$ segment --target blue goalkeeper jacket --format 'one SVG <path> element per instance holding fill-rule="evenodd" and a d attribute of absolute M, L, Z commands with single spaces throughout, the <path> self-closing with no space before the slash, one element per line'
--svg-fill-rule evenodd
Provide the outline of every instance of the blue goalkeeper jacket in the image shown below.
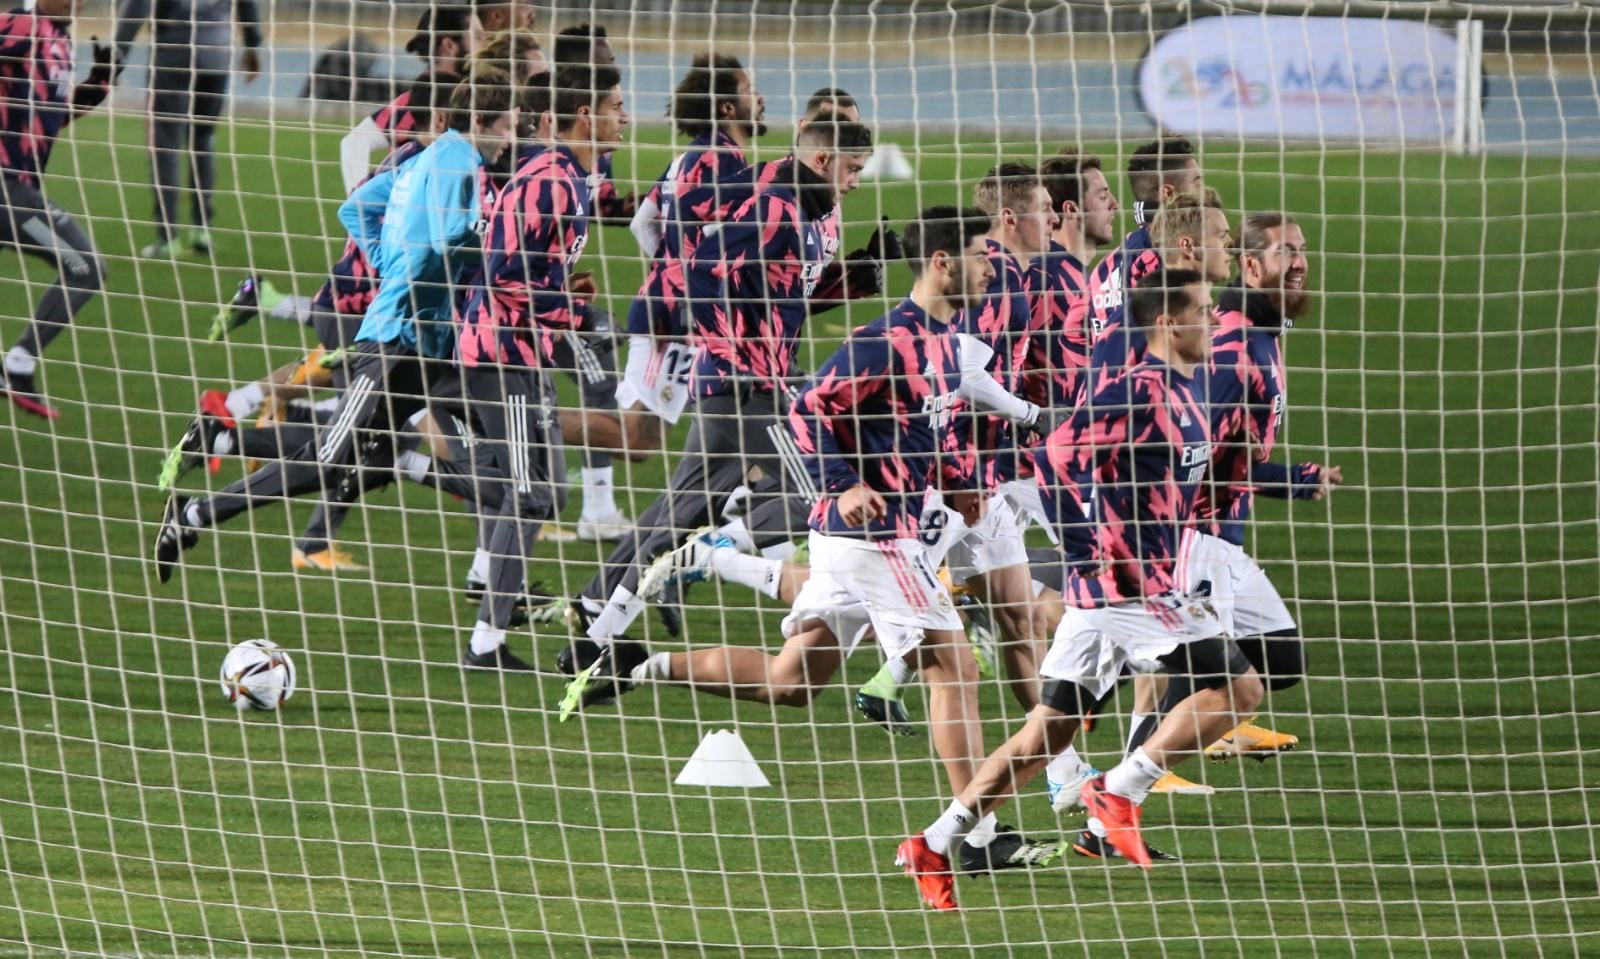
<path fill-rule="evenodd" d="M 339 210 L 339 218 L 379 273 L 380 285 L 363 321 L 356 339 L 398 344 L 433 359 L 453 356 L 454 340 L 451 292 L 452 264 L 459 264 L 480 247 L 477 226 L 483 214 L 480 185 L 482 157 L 477 147 L 457 131 L 448 131 L 435 142 L 395 170 L 372 177 L 352 193 Z"/>

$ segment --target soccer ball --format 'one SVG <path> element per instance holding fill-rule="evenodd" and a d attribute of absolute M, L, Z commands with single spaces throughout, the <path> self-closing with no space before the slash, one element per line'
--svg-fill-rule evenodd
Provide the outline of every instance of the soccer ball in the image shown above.
<path fill-rule="evenodd" d="M 266 639 L 252 639 L 235 645 L 225 657 L 220 674 L 223 692 L 240 712 L 253 709 L 272 711 L 292 696 L 295 686 L 295 668 L 286 651 Z"/>

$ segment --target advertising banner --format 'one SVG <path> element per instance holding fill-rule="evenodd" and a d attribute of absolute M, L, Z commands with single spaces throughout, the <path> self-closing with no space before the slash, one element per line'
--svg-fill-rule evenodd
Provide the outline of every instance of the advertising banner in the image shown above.
<path fill-rule="evenodd" d="M 1139 67 L 1139 87 L 1145 110 L 1163 128 L 1173 132 L 1247 138 L 1375 141 L 1438 145 L 1448 144 L 1454 127 L 1457 84 L 1457 40 L 1452 33 L 1417 22 L 1338 17 L 1233 15 L 1201 19 L 1159 37 Z"/>

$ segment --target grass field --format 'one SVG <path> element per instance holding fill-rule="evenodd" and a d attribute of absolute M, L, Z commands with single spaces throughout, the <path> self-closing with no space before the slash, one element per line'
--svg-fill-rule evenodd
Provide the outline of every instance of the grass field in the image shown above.
<path fill-rule="evenodd" d="M 1171 955 L 1568 955 L 1600 953 L 1600 858 L 1596 841 L 1600 683 L 1586 653 L 1600 634 L 1596 291 L 1600 268 L 1600 166 L 1590 162 L 1348 152 L 1207 151 L 1207 179 L 1238 207 L 1291 209 L 1306 223 L 1321 307 L 1288 338 L 1292 408 L 1285 457 L 1342 464 L 1348 484 L 1329 504 L 1264 502 L 1252 547 L 1298 612 L 1310 642 L 1312 680 L 1272 702 L 1271 723 L 1302 736 L 1303 751 L 1271 764 L 1194 769 L 1221 790 L 1213 799 L 1152 800 L 1146 819 L 1151 840 L 1185 858 L 1150 874 L 1078 860 L 1046 870 L 961 883 L 962 914 L 930 915 L 890 861 L 896 843 L 946 804 L 926 738 L 895 741 L 854 717 L 843 686 L 806 711 L 775 712 L 666 689 L 557 725 L 557 681 L 464 674 L 455 666 L 475 609 L 456 598 L 474 540 L 468 516 L 419 488 L 385 492 L 352 520 L 346 537 L 374 572 L 335 579 L 290 573 L 287 554 L 308 507 L 269 508 L 201 542 L 171 585 L 159 587 L 146 555 L 162 501 L 152 486 L 162 449 L 180 435 L 200 388 L 253 378 L 297 353 L 302 331 L 283 322 L 249 327 L 227 346 L 196 339 L 247 263 L 310 293 L 334 252 L 337 132 L 246 126 L 227 134 L 216 265 L 135 263 L 129 252 L 148 241 L 149 199 L 141 120 L 93 118 L 79 124 L 52 160 L 51 195 L 87 220 L 112 269 L 108 292 L 48 354 L 44 384 L 65 413 L 55 425 L 0 411 L 0 955 L 436 956 Z M 865 189 L 845 207 L 857 241 L 880 212 L 901 219 L 922 203 L 951 200 L 994 159 L 996 144 L 935 140 L 914 151 L 924 184 Z M 215 686 L 229 644 L 259 635 L 295 650 L 303 687 L 280 715 L 237 716 Z M 737 726 L 775 786 L 741 795 L 671 785 L 703 733 Z M 702 587 L 688 618 L 687 642 L 777 645 L 780 609 Z M 640 274 L 631 236 L 605 228 L 588 252 L 620 313 Z M 47 273 L 0 254 L 0 334 L 13 341 Z M 546 543 L 533 576 L 575 590 L 592 572 L 594 547 Z M 669 155 L 648 130 L 618 167 L 653 176 Z M 1006 815 L 1032 833 L 1065 830 L 1032 795 Z M 627 473 L 637 514 L 662 482 L 660 460 Z M 1014 705 L 986 690 L 991 745 L 1016 721 Z M 557 631 L 516 637 L 517 650 L 548 662 L 561 641 Z M 1110 762 L 1122 733 L 1113 721 L 1087 739 L 1095 757 Z M 842 312 L 812 328 L 819 356 L 844 332 Z M 854 684 L 878 667 L 870 651 L 849 665 Z"/>

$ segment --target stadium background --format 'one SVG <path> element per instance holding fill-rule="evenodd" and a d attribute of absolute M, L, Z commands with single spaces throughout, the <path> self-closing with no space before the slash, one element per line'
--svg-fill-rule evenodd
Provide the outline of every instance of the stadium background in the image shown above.
<path fill-rule="evenodd" d="M 0 412 L 0 934 L 0 955 L 842 955 L 980 949 L 997 954 L 1580 954 L 1600 943 L 1592 749 L 1600 740 L 1593 667 L 1582 651 L 1600 631 L 1597 287 L 1600 283 L 1596 98 L 1584 21 L 1514 20 L 1489 68 L 1489 153 L 1477 158 L 1349 144 L 1202 144 L 1207 177 L 1237 209 L 1286 208 L 1306 222 L 1320 307 L 1288 340 L 1291 407 L 1285 457 L 1341 463 L 1348 482 L 1329 505 L 1264 503 L 1250 544 L 1303 620 L 1313 679 L 1274 703 L 1273 722 L 1301 733 L 1305 751 L 1266 766 L 1208 766 L 1217 797 L 1152 801 L 1148 834 L 1187 861 L 1149 876 L 1089 863 L 963 884 L 962 916 L 930 918 L 889 861 L 894 842 L 944 805 L 927 739 L 893 740 L 853 716 L 843 689 L 792 715 L 665 690 L 558 727 L 556 680 L 463 675 L 455 665 L 473 609 L 456 598 L 473 542 L 467 515 L 414 487 L 380 494 L 350 524 L 347 541 L 375 570 L 336 579 L 291 574 L 287 552 L 307 507 L 260 510 L 249 523 L 207 537 L 171 586 L 158 587 L 145 555 L 161 505 L 153 476 L 202 389 L 252 378 L 299 353 L 302 331 L 278 322 L 249 326 L 225 346 L 200 341 L 211 314 L 250 265 L 309 294 L 337 250 L 337 142 L 355 113 L 244 93 L 224 135 L 214 261 L 138 262 L 151 214 L 136 70 L 111 105 L 72 126 L 50 162 L 48 193 L 83 220 L 111 263 L 107 291 L 45 357 L 43 382 L 65 415 L 52 425 Z M 874 21 L 841 4 L 804 12 L 788 36 L 773 10 L 717 7 L 718 36 L 753 66 L 775 123 L 762 155 L 779 153 L 796 98 L 829 81 L 849 88 L 918 167 L 917 181 L 871 185 L 846 201 L 847 249 L 861 243 L 880 213 L 901 221 L 920 205 L 955 200 L 998 157 L 1033 157 L 1081 137 L 1116 169 L 1150 128 L 1123 80 L 1171 11 L 1091 22 L 975 12 L 969 8 L 906 37 L 900 5 L 876 4 Z M 689 10 L 638 17 L 634 52 L 627 13 L 604 9 L 635 114 L 648 121 L 712 21 Z M 233 641 L 268 636 L 297 655 L 303 687 L 281 716 L 238 718 L 215 688 L 216 664 Z M 703 733 L 736 726 L 775 786 L 736 796 L 670 785 Z M 695 592 L 684 641 L 776 644 L 779 611 L 739 590 Z M 284 76 L 351 24 L 345 6 L 316 2 L 309 32 L 286 4 L 269 30 L 276 98 L 299 92 Z M 641 263 L 626 230 L 603 228 L 585 254 L 617 312 L 637 286 Z M 13 337 L 47 273 L 0 255 L 0 334 Z M 672 155 L 664 126 L 642 122 L 616 164 L 620 181 L 652 178 Z M 533 577 L 572 589 L 590 575 L 594 546 L 549 542 Z M 811 325 L 815 358 L 874 308 L 863 303 Z M 661 461 L 618 471 L 638 513 L 661 483 Z M 1012 703 L 987 690 L 988 742 L 1017 719 Z M 1027 831 L 1056 828 L 1032 796 L 1013 813 Z M 562 633 L 548 628 L 518 643 L 548 663 Z M 1117 722 L 1088 738 L 1094 756 L 1116 752 Z M 380 15 L 363 3 L 358 20 L 385 44 Z M 867 652 L 847 672 L 859 684 L 877 665 Z M 109 33 L 87 16 L 75 36 Z M 562 9 L 556 27 L 590 17 Z"/>

